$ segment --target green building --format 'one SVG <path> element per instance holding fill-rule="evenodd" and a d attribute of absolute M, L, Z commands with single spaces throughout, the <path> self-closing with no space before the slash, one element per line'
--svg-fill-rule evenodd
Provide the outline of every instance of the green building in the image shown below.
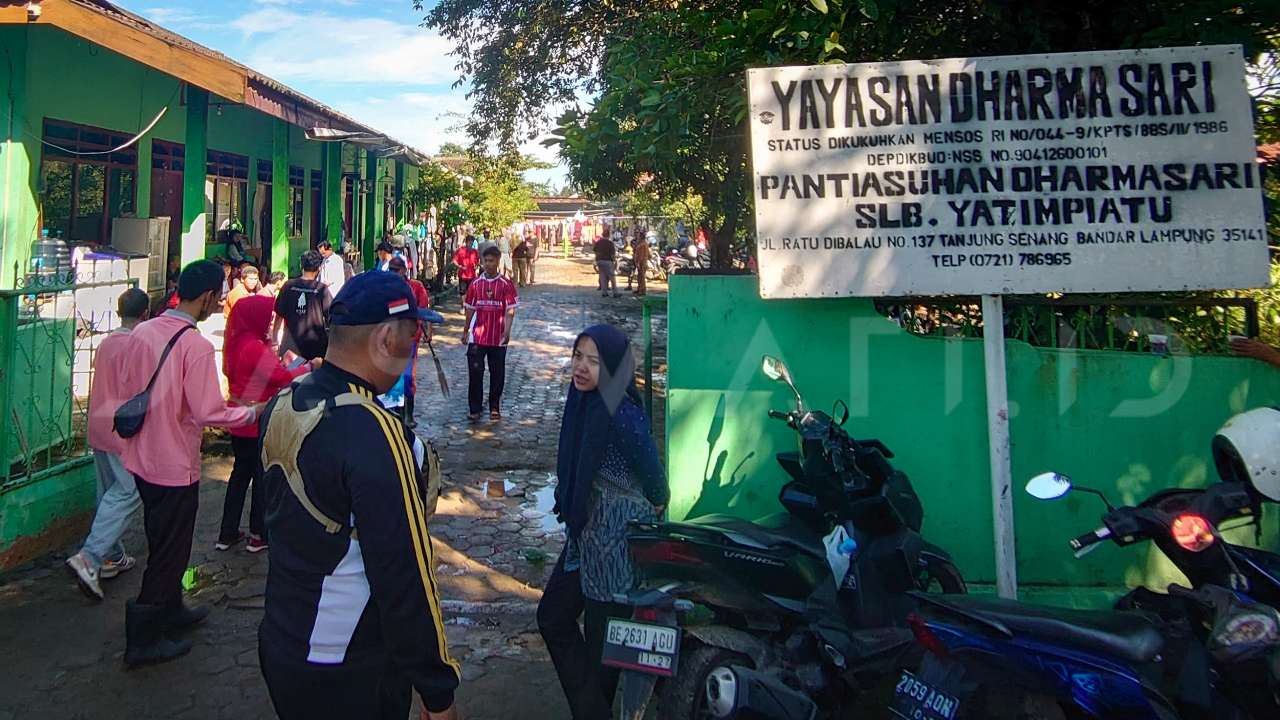
<path fill-rule="evenodd" d="M 0 441 L 0 529 L 0 570 L 19 563 L 76 533 L 93 501 L 92 468 L 83 441 L 84 396 L 91 363 L 93 324 L 73 311 L 54 313 L 62 296 L 82 298 L 84 290 L 42 288 L 40 296 L 19 292 L 33 287 L 32 249 L 44 232 L 75 247 L 111 245 L 120 218 L 169 218 L 167 249 L 156 262 L 178 257 L 182 263 L 223 254 L 226 235 L 232 227 L 245 231 L 247 253 L 275 270 L 296 276 L 300 254 L 320 241 L 351 241 L 350 259 L 367 267 L 383 231 L 416 210 L 400 199 L 426 157 L 403 144 L 245 66 L 103 0 L 45 0 L 39 3 L 0 2 L 0 411 L 5 429 Z M 164 266 L 150 268 L 149 293 L 163 292 Z"/>

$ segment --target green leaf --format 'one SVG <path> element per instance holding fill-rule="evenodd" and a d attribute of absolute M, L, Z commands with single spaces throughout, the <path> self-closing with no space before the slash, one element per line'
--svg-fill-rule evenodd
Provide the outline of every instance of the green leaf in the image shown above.
<path fill-rule="evenodd" d="M 646 95 L 641 101 L 641 105 L 645 107 L 650 107 L 659 104 L 661 101 L 661 95 L 655 90 Z"/>
<path fill-rule="evenodd" d="M 828 14 L 828 6 L 826 0 L 810 0 L 810 4 L 818 11 L 823 14 Z"/>
<path fill-rule="evenodd" d="M 879 15 L 879 9 L 876 0 L 858 0 L 860 12 L 866 17 L 874 21 L 878 19 Z"/>

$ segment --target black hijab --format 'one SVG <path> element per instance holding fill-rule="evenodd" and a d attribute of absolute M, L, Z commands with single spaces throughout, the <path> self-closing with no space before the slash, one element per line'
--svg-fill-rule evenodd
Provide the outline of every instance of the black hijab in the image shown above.
<path fill-rule="evenodd" d="M 557 466 L 558 484 L 555 492 L 556 510 L 561 521 L 566 524 L 571 538 L 578 537 L 586 523 L 592 486 L 601 466 L 614 431 L 615 416 L 623 403 L 633 403 L 639 408 L 643 407 L 635 382 L 635 363 L 628 337 L 615 327 L 603 324 L 589 327 L 575 340 L 574 349 L 587 336 L 597 345 L 601 361 L 599 385 L 595 390 L 583 393 L 570 383 L 560 433 Z"/>

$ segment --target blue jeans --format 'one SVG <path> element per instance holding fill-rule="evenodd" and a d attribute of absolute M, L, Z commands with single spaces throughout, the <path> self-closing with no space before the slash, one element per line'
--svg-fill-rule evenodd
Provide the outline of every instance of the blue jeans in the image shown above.
<path fill-rule="evenodd" d="M 133 514 L 141 505 L 141 499 L 138 493 L 133 475 L 126 470 L 120 457 L 112 453 L 94 450 L 94 459 L 98 482 L 98 507 L 89 534 L 81 550 L 96 570 L 107 559 L 118 562 L 125 554 L 125 549 L 120 539 L 127 524 Z"/>

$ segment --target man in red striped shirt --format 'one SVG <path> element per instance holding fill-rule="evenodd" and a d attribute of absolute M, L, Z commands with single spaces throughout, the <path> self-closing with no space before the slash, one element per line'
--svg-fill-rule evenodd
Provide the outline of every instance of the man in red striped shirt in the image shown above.
<path fill-rule="evenodd" d="M 484 370 L 487 361 L 490 377 L 489 411 L 491 421 L 501 420 L 500 402 L 505 383 L 505 361 L 516 309 L 519 304 L 518 295 L 514 282 L 498 272 L 502 252 L 496 245 L 488 244 L 481 251 L 484 273 L 468 287 L 464 302 L 466 316 L 462 342 L 468 346 L 469 392 L 469 417 L 472 423 L 480 420 L 482 408 Z"/>

